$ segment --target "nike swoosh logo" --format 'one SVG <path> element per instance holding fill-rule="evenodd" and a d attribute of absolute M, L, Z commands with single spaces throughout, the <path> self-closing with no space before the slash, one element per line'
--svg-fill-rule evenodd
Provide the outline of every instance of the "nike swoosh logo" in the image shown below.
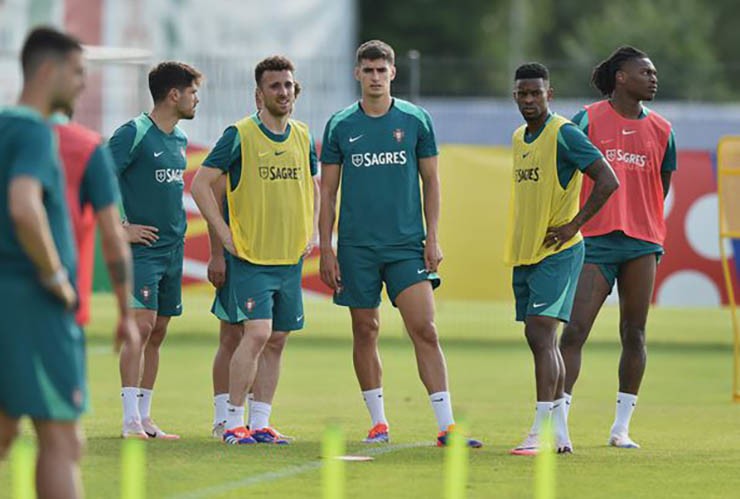
<path fill-rule="evenodd" d="M 364 136 L 364 134 L 354 137 L 350 137 L 349 139 L 349 142 L 352 143 L 358 140 Z"/>
<path fill-rule="evenodd" d="M 522 158 L 525 158 L 530 155 L 530 152 L 527 152 L 522 154 Z"/>
<path fill-rule="evenodd" d="M 637 130 L 627 130 L 623 129 L 622 132 L 623 135 L 631 135 L 637 133 Z"/>
<path fill-rule="evenodd" d="M 607 144 L 612 142 L 616 139 L 605 139 L 600 141 L 601 144 Z"/>
<path fill-rule="evenodd" d="M 425 269 L 418 269 L 417 272 L 417 274 L 427 273 L 427 270 Z"/>
<path fill-rule="evenodd" d="M 546 303 L 533 303 L 533 308 L 539 308 L 544 306 L 548 304 Z"/>
<path fill-rule="evenodd" d="M 283 154 L 287 151 L 275 151 L 275 156 L 278 156 Z"/>
<path fill-rule="evenodd" d="M 301 315 L 297 317 L 296 318 L 296 322 L 300 322 L 303 318 L 305 316 Z"/>
<path fill-rule="evenodd" d="M 157 152 L 153 153 L 154 157 L 157 158 L 160 156 L 165 152 L 163 151 L 159 152 Z"/>
<path fill-rule="evenodd" d="M 432 402 L 443 402 L 444 400 L 444 398 L 441 398 L 437 399 L 433 399 Z"/>

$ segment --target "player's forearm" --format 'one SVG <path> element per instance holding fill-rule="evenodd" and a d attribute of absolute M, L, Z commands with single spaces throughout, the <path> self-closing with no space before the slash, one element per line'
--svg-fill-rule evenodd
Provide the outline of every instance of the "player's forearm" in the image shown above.
<path fill-rule="evenodd" d="M 120 222 L 117 210 L 114 206 L 100 210 L 97 214 L 98 225 L 100 229 L 102 250 L 108 273 L 118 306 L 120 316 L 124 316 L 130 313 L 129 300 L 132 288 L 132 264 L 130 247 L 126 240 L 125 232 Z"/>
<path fill-rule="evenodd" d="M 594 186 L 592 191 L 587 200 L 581 209 L 571 222 L 579 229 L 598 212 L 619 186 L 619 181 L 610 166 L 601 159 L 601 164 L 596 163 L 587 168 L 586 173 L 591 177 L 594 182 Z"/>
<path fill-rule="evenodd" d="M 215 229 L 209 223 L 207 226 L 211 256 L 219 256 L 223 254 L 223 245 Z M 223 220 L 223 201 L 225 197 L 225 182 L 217 182 L 216 185 L 212 185 L 211 189 L 214 198 L 217 202 L 217 206 L 221 217 Z"/>
<path fill-rule="evenodd" d="M 61 269 L 61 261 L 52 237 L 47 215 L 42 202 L 42 193 L 40 185 L 37 181 L 29 179 L 12 181 L 9 190 L 9 201 L 10 215 L 15 227 L 15 232 L 21 246 L 30 259 L 42 279 L 51 276 Z"/>
<path fill-rule="evenodd" d="M 424 181 L 423 188 L 424 197 L 423 204 L 427 235 L 426 236 L 427 241 L 438 241 L 438 225 L 441 207 L 441 192 L 439 178 L 435 176 Z"/>
<path fill-rule="evenodd" d="M 203 167 L 196 173 L 191 186 L 191 193 L 204 219 L 213 230 L 215 235 L 220 234 L 220 231 L 229 230 L 224 220 L 220 209 L 213 192 L 211 182 L 206 173 L 202 175 Z M 218 180 L 214 177 L 213 182 Z"/>

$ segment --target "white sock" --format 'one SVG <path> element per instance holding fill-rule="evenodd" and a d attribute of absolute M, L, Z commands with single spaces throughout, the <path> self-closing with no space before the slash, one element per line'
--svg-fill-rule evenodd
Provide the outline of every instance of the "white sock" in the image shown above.
<path fill-rule="evenodd" d="M 628 434 L 630 421 L 637 402 L 637 395 L 620 392 L 618 392 L 616 405 L 615 418 L 614 423 L 611 430 L 611 434 Z"/>
<path fill-rule="evenodd" d="M 252 422 L 253 412 L 252 405 L 254 401 L 254 393 L 248 393 L 247 398 L 247 407 L 248 411 L 247 418 L 247 423 L 250 428 L 253 428 L 253 420 Z"/>
<path fill-rule="evenodd" d="M 565 397 L 553 401 L 552 418 L 553 431 L 557 444 L 570 443 L 569 430 L 568 432 L 566 401 Z"/>
<path fill-rule="evenodd" d="M 568 419 L 572 401 L 572 395 L 565 392 L 564 391 L 563 399 L 564 397 L 565 405 L 565 411 L 566 425 L 568 420 Z"/>
<path fill-rule="evenodd" d="M 121 393 L 123 408 L 123 418 L 124 422 L 135 420 L 140 421 L 141 419 L 138 403 L 139 399 L 139 387 L 124 387 L 121 389 Z"/>
<path fill-rule="evenodd" d="M 227 413 L 225 429 L 229 430 L 245 426 L 244 419 L 245 407 L 232 405 L 231 402 L 227 402 Z"/>
<path fill-rule="evenodd" d="M 375 389 L 363 391 L 362 394 L 367 408 L 370 414 L 373 426 L 382 423 L 387 425 L 387 421 L 384 410 L 383 388 L 381 387 Z"/>
<path fill-rule="evenodd" d="M 536 412 L 534 422 L 530 430 L 530 434 L 539 434 L 541 431 L 544 423 L 551 418 L 551 415 L 553 406 L 553 402 L 542 402 L 538 401 L 536 404 Z"/>
<path fill-rule="evenodd" d="M 439 431 L 446 431 L 448 427 L 454 423 L 451 404 L 450 395 L 448 391 L 438 392 L 429 395 L 431 403 L 433 409 L 438 423 Z"/>
<path fill-rule="evenodd" d="M 151 417 L 151 406 L 153 394 L 153 390 L 145 389 L 139 389 L 139 412 L 142 420 L 147 419 Z"/>
<path fill-rule="evenodd" d="M 271 412 L 271 404 L 260 402 L 255 400 L 250 402 L 250 429 L 255 430 L 262 429 L 269 426 L 269 420 Z"/>
<path fill-rule="evenodd" d="M 227 417 L 227 413 L 228 393 L 222 393 L 214 396 L 214 426 L 225 421 Z"/>

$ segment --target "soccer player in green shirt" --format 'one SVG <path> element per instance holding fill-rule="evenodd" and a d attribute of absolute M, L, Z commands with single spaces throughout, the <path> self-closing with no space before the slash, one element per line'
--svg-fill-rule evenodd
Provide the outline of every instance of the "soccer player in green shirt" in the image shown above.
<path fill-rule="evenodd" d="M 361 45 L 357 50 L 355 76 L 361 85 L 361 100 L 334 114 L 325 127 L 322 154 L 322 178 L 320 223 L 321 279 L 334 290 L 334 303 L 349 307 L 352 320 L 354 368 L 373 424 L 365 443 L 389 442 L 389 426 L 384 412 L 381 363 L 377 347 L 380 295 L 383 282 L 393 304 L 398 307 L 415 348 L 420 377 L 427 390 L 439 426 L 438 445 L 443 447 L 454 424 L 445 363 L 434 321 L 433 289 L 441 283 L 437 271 L 443 255 L 437 236 L 440 201 L 440 191 L 437 160 L 438 152 L 430 116 L 422 108 L 391 96 L 391 83 L 396 73 L 393 48 L 380 40 L 372 40 Z M 337 192 L 341 181 L 342 188 L 337 255 L 332 248 L 332 233 L 336 215 Z M 468 445 L 480 448 L 481 442 L 470 439 Z M 424 194 L 423 204 L 420 193 L 420 177 Z M 426 234 L 422 220 L 422 206 L 426 223 Z"/>
<path fill-rule="evenodd" d="M 84 68 L 82 48 L 76 39 L 50 28 L 37 28 L 29 34 L 22 49 L 23 90 L 17 105 L 0 111 L 0 297 L 0 411 L 0 460 L 4 457 L 19 431 L 19 419 L 24 416 L 31 417 L 39 441 L 36 471 L 36 486 L 39 497 L 79 497 L 82 493 L 78 465 L 83 445 L 77 420 L 87 407 L 84 340 L 82 332 L 75 322 L 74 312 L 77 302 L 74 280 L 77 262 L 65 195 L 64 176 L 60 165 L 55 139 L 46 118 L 58 107 L 71 107 L 84 85 Z"/>
<path fill-rule="evenodd" d="M 177 125 L 180 119 L 193 119 L 198 101 L 197 93 L 202 77 L 197 70 L 186 64 L 178 62 L 162 62 L 149 72 L 149 86 L 155 106 L 149 114 L 144 113 L 126 123 L 116 130 L 109 143 L 117 167 L 122 200 L 132 246 L 134 269 L 133 301 L 142 341 L 142 349 L 124 345 L 120 358 L 123 411 L 122 437 L 177 439 L 177 435 L 168 434 L 157 427 L 150 415 L 151 403 L 159 362 L 159 348 L 164 340 L 170 318 L 182 314 L 181 285 L 186 217 L 183 205 L 183 173 L 186 167 L 187 138 Z M 131 239 L 131 233 L 138 230 L 139 234 Z M 139 371 L 143 355 L 143 372 Z"/>

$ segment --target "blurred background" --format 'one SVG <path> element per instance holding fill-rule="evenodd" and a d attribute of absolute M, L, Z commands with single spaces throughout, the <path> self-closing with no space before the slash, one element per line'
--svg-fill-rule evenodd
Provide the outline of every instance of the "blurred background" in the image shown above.
<path fill-rule="evenodd" d="M 556 97 L 551 108 L 569 118 L 583 105 L 601 98 L 589 84 L 591 68 L 618 46 L 629 43 L 647 52 L 660 72 L 658 97 L 650 106 L 673 122 L 679 150 L 679 167 L 666 206 L 669 234 L 655 292 L 657 304 L 675 306 L 719 306 L 728 300 L 720 262 L 715 153 L 720 136 L 740 133 L 740 58 L 736 53 L 740 42 L 740 11 L 735 0 L 580 1 L 576 0 L 405 0 L 293 0 L 278 2 L 247 0 L 0 0 L 0 105 L 13 104 L 20 86 L 18 51 L 30 25 L 51 24 L 65 28 L 91 47 L 88 86 L 76 112 L 76 119 L 108 137 L 116 127 L 152 106 L 145 80 L 150 65 L 164 59 L 179 59 L 194 65 L 206 75 L 196 119 L 181 124 L 191 139 L 186 191 L 194 170 L 226 126 L 254 110 L 254 64 L 270 54 L 285 54 L 297 64 L 296 76 L 304 87 L 295 116 L 308 123 L 319 143 L 327 118 L 356 99 L 359 91 L 352 75 L 355 48 L 362 41 L 379 37 L 396 49 L 398 73 L 393 89 L 395 95 L 419 103 L 431 112 L 442 149 L 443 211 L 441 235 L 445 258 L 440 300 L 467 301 L 511 301 L 510 272 L 501 261 L 509 191 L 511 131 L 522 122 L 511 96 L 513 69 L 522 62 L 537 60 L 549 66 Z M 184 199 L 190 222 L 186 246 L 185 276 L 190 291 L 210 290 L 204 282 L 208 250 L 205 227 L 188 193 Z M 327 296 L 327 289 L 319 282 L 316 256 L 305 262 L 304 286 L 311 296 Z M 107 290 L 104 271 L 96 276 L 96 290 Z M 725 246 L 730 256 L 740 250 L 739 242 Z"/>

